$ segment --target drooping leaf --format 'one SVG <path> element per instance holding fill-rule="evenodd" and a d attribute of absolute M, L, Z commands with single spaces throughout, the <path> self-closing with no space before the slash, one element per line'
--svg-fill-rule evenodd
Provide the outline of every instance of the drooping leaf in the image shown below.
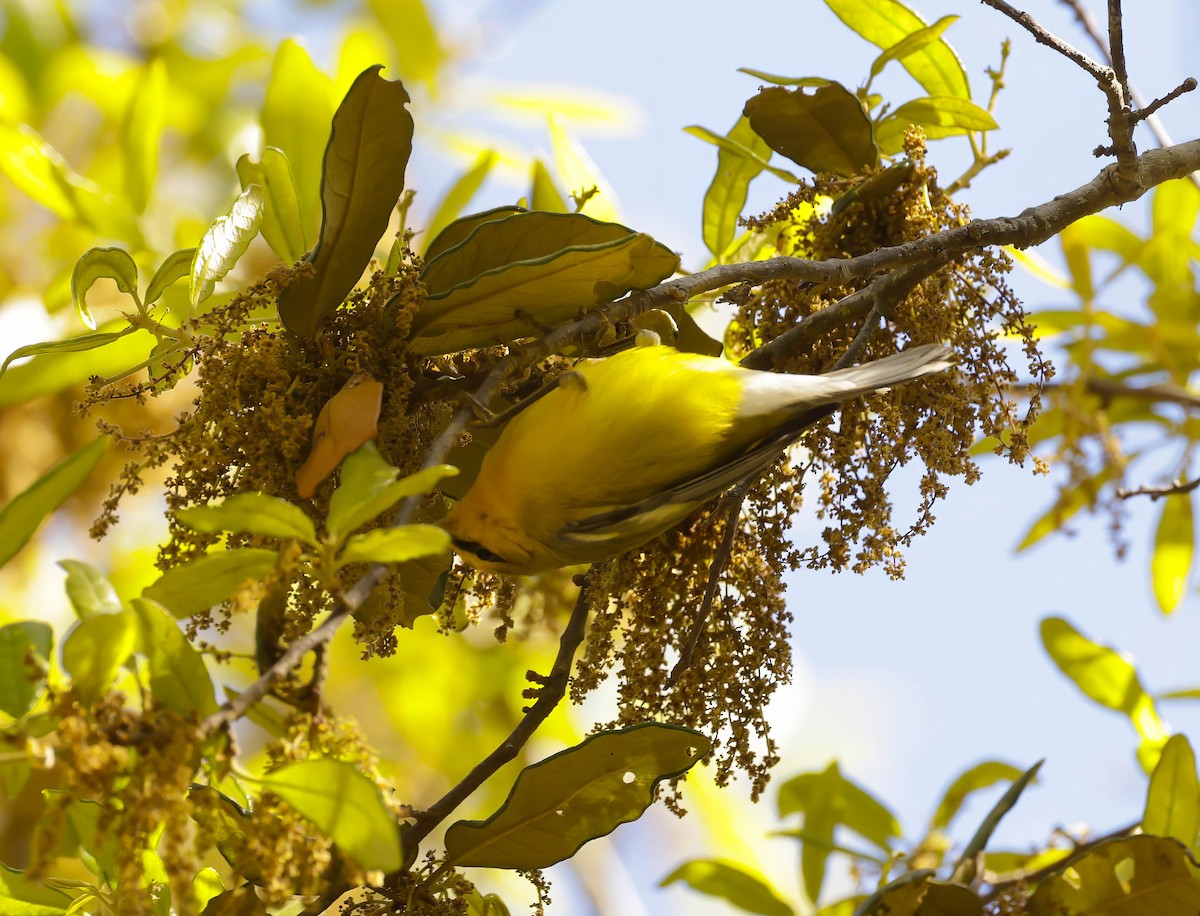
<path fill-rule="evenodd" d="M 850 28 L 866 40 L 885 50 L 927 27 L 923 19 L 899 0 L 825 0 L 828 7 Z M 906 56 L 901 62 L 905 68 L 930 95 L 944 95 L 970 98 L 969 80 L 961 62 L 949 44 L 939 38 L 927 44 L 917 53 Z"/>
<path fill-rule="evenodd" d="M 766 151 L 761 153 L 756 148 L 758 144 L 765 146 L 765 141 L 751 132 L 759 143 L 748 145 L 730 136 L 722 136 L 704 127 L 694 125 L 683 128 L 684 132 L 703 140 L 736 157 L 744 159 L 759 166 L 761 170 L 767 171 L 779 178 L 790 183 L 799 183 L 800 179 L 790 171 L 771 165 L 769 159 L 771 152 L 770 147 L 766 147 Z"/>
<path fill-rule="evenodd" d="M 655 788 L 661 780 L 681 775 L 708 753 L 712 743 L 698 731 L 652 722 L 592 736 L 580 744 L 523 769 L 502 808 L 485 821 L 457 821 L 447 829 L 445 845 L 448 859 L 456 865 L 525 869 L 548 867 L 573 855 L 584 843 L 612 832 L 618 825 L 637 819 L 655 798 Z"/>
<path fill-rule="evenodd" d="M 1195 756 L 1186 737 L 1178 733 L 1166 741 L 1161 756 L 1150 778 L 1142 824 L 1142 833 L 1175 838 L 1190 848 L 1195 847 L 1200 829 L 1200 781 L 1197 776 Z"/>
<path fill-rule="evenodd" d="M 931 826 L 939 829 L 947 827 L 958 812 L 967 797 L 973 793 L 990 787 L 1001 781 L 1012 781 L 1020 777 L 1022 771 L 1012 765 L 997 761 L 986 761 L 972 767 L 960 774 L 945 792 L 932 819 Z"/>
<path fill-rule="evenodd" d="M 155 343 L 153 335 L 144 330 L 134 331 L 126 325 L 120 331 L 112 330 L 116 322 L 109 324 L 106 330 L 61 341 L 51 341 L 18 348 L 0 366 L 0 406 L 22 403 L 40 395 L 61 391 L 88 381 L 92 376 L 123 377 L 140 361 Z M 10 362 L 25 356 L 33 357 L 26 364 L 9 367 Z"/>
<path fill-rule="evenodd" d="M 345 457 L 376 436 L 378 432 L 378 421 L 382 405 L 383 384 L 364 372 L 359 372 L 350 377 L 339 391 L 323 405 L 314 424 L 310 453 L 296 473 L 297 491 L 301 498 L 308 499 L 314 494 L 319 484 L 335 470 Z"/>
<path fill-rule="evenodd" d="M 16 496 L 0 510 L 0 567 L 13 557 L 33 535 L 44 520 L 84 483 L 103 457 L 109 443 L 108 436 L 102 436 L 73 453 Z"/>
<path fill-rule="evenodd" d="M 436 238 L 440 232 L 456 219 L 465 207 L 474 197 L 499 158 L 494 150 L 487 149 L 480 152 L 473 164 L 457 179 L 434 210 L 427 227 L 427 238 Z"/>
<path fill-rule="evenodd" d="M 144 598 L 134 598 L 131 603 L 140 627 L 140 651 L 148 660 L 151 693 L 155 703 L 186 718 L 194 714 L 202 718 L 216 712 L 217 706 L 212 680 L 200 654 L 180 629 L 171 612 L 155 601 Z"/>
<path fill-rule="evenodd" d="M 450 545 L 450 535 L 443 529 L 433 525 L 414 524 L 398 527 L 376 529 L 350 537 L 337 562 L 339 567 L 355 563 L 403 563 L 423 557 L 448 553 Z"/>
<path fill-rule="evenodd" d="M 260 581 L 276 563 L 277 551 L 258 548 L 245 548 L 210 553 L 186 564 L 171 568 L 143 590 L 143 597 L 152 599 L 165 607 L 177 618 L 184 618 L 206 610 L 230 598 L 247 582 Z"/>
<path fill-rule="evenodd" d="M 156 180 L 158 164 L 158 149 L 165 118 L 167 86 L 166 65 L 162 58 L 155 58 L 144 66 L 138 76 L 122 126 L 122 159 L 127 196 L 135 212 L 142 213 L 145 209 Z"/>
<path fill-rule="evenodd" d="M 571 211 L 565 199 L 557 187 L 545 163 L 540 159 L 535 159 L 532 168 L 532 175 L 530 197 L 530 208 L 539 211 L 564 213 Z"/>
<path fill-rule="evenodd" d="M 7 371 L 10 364 L 19 359 L 43 354 L 83 352 L 103 347 L 120 339 L 130 333 L 134 329 L 128 328 L 121 331 L 109 331 L 86 334 L 64 340 L 40 342 L 20 347 L 10 353 L 0 365 L 0 378 Z"/>
<path fill-rule="evenodd" d="M 69 600 L 78 617 L 84 619 L 100 615 L 123 613 L 124 606 L 111 582 L 102 572 L 89 564 L 81 561 L 65 559 L 56 564 L 67 573 L 65 588 Z"/>
<path fill-rule="evenodd" d="M 130 610 L 123 610 L 118 613 L 104 613 L 82 619 L 68 632 L 62 647 L 62 666 L 72 677 L 74 687 L 81 701 L 86 704 L 93 703 L 101 697 L 112 683 L 121 667 L 133 652 L 137 642 L 138 630 L 136 617 Z"/>
<path fill-rule="evenodd" d="M 44 663 L 48 663 L 51 657 L 53 634 L 52 627 L 41 621 L 28 620 L 11 623 L 0 628 L 0 710 L 14 718 L 19 718 L 28 712 L 45 685 L 30 678 L 30 672 L 26 665 L 26 659 L 30 652 Z"/>
<path fill-rule="evenodd" d="M 391 213 L 403 191 L 405 170 L 412 148 L 413 120 L 405 106 L 410 100 L 401 82 L 379 78 L 379 65 L 360 73 L 336 112 L 323 161 L 321 188 L 322 220 L 318 241 L 307 258 L 314 272 L 297 277 L 278 297 L 280 319 L 294 333 L 313 338 L 325 316 L 334 310 L 358 282 L 388 224 Z"/>
<path fill-rule="evenodd" d="M 375 784 L 348 762 L 331 759 L 309 759 L 286 765 L 269 773 L 262 781 L 263 788 L 279 796 L 306 818 L 363 868 L 393 871 L 401 868 L 402 856 L 398 824 Z"/>
<path fill-rule="evenodd" d="M 792 916 L 794 910 L 779 894 L 766 878 L 737 863 L 713 859 L 697 859 L 686 863 L 677 868 L 659 882 L 659 887 L 665 887 L 680 880 L 698 892 L 725 900 L 743 911 L 768 916 Z"/>
<path fill-rule="evenodd" d="M 388 510 L 403 498 L 428 492 L 444 478 L 458 475 L 458 469 L 449 465 L 435 465 L 398 480 L 399 471 L 383 459 L 373 442 L 367 442 L 346 458 L 342 464 L 338 486 L 331 497 L 326 522 L 326 531 L 330 540 L 338 544 L 355 530 Z"/>
<path fill-rule="evenodd" d="M 191 266 L 194 260 L 196 252 L 195 248 L 176 250 L 164 260 L 155 273 L 146 289 L 144 305 L 147 309 L 162 296 L 166 289 L 180 279 L 189 275 Z"/>
<path fill-rule="evenodd" d="M 740 155 L 721 148 L 718 153 L 716 173 L 705 194 L 702 213 L 703 239 L 707 248 L 718 260 L 736 234 L 738 219 L 746 202 L 749 184 L 762 171 L 762 167 L 755 159 Z M 746 147 L 758 157 L 765 160 L 770 156 L 770 146 L 752 130 L 748 118 L 741 116 L 729 132 L 728 139 Z"/>
<path fill-rule="evenodd" d="M 236 169 L 243 190 L 255 184 L 263 188 L 265 196 L 265 208 L 261 228 L 262 235 L 270 247 L 286 264 L 291 264 L 303 257 L 307 249 L 299 193 L 286 155 L 275 147 L 266 147 L 259 162 L 245 154 L 237 160 Z"/>
<path fill-rule="evenodd" d="M 1191 494 L 1178 494 L 1165 497 L 1155 534 L 1151 565 L 1151 576 L 1154 594 L 1160 610 L 1166 615 L 1176 610 L 1186 594 L 1195 550 L 1194 513 Z"/>
<path fill-rule="evenodd" d="M 250 185 L 238 197 L 231 206 L 227 214 L 216 218 L 209 226 L 195 252 L 190 272 L 190 300 L 193 310 L 212 294 L 217 283 L 234 267 L 258 232 L 262 221 L 265 204 L 265 193 L 259 185 Z"/>
<path fill-rule="evenodd" d="M 528 212 L 521 206 L 507 205 L 462 217 L 449 224 L 431 240 L 426 249 L 424 257 L 427 264 L 435 258 L 466 240 L 478 227 L 484 223 L 505 218 L 515 214 Z"/>
<path fill-rule="evenodd" d="M 71 295 L 77 313 L 82 323 L 92 331 L 96 331 L 96 322 L 86 302 L 86 294 L 97 279 L 106 278 L 114 280 L 119 290 L 137 300 L 138 273 L 136 264 L 125 249 L 114 248 L 91 248 L 76 261 L 71 277 Z"/>
<path fill-rule="evenodd" d="M 929 139 L 937 139 L 979 131 L 995 130 L 999 126 L 992 115 L 987 111 L 969 100 L 952 96 L 940 96 L 916 99 L 905 103 L 883 118 L 876 129 L 876 141 L 882 154 L 893 155 L 903 148 L 903 135 L 909 126 L 915 124 L 921 126 Z"/>
<path fill-rule="evenodd" d="M 754 130 L 771 148 L 813 172 L 830 172 L 845 176 L 858 174 L 877 163 L 878 155 L 870 124 L 857 98 L 840 84 L 832 83 L 809 95 L 803 89 L 789 90 L 779 87 L 768 87 L 745 103 L 744 112 Z"/>
<path fill-rule="evenodd" d="M 1028 902 L 1033 913 L 1099 914 L 1106 916 L 1193 916 L 1200 908 L 1200 882 L 1189 869 L 1186 848 L 1176 840 L 1144 835 L 1106 841 L 1092 848 L 1081 858 L 1071 860 L 1069 872 L 1065 869 L 1040 884 Z"/>
<path fill-rule="evenodd" d="M 176 512 L 177 520 L 188 527 L 204 533 L 217 533 L 225 531 L 243 532 L 276 538 L 281 540 L 296 539 L 315 546 L 317 539 L 312 521 L 298 506 L 283 499 L 262 493 L 253 492 L 234 495 L 217 504 L 185 508 Z"/>

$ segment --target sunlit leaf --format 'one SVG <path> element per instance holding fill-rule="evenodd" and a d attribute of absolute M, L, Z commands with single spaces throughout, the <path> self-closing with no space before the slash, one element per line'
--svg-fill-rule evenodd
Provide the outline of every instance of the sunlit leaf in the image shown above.
<path fill-rule="evenodd" d="M 72 901 L 68 895 L 58 889 L 49 887 L 44 881 L 30 878 L 20 871 L 0 862 L 0 913 L 13 916 L 65 916 Z"/>
<path fill-rule="evenodd" d="M 1090 214 L 1073 223 L 1067 228 L 1071 229 L 1080 242 L 1091 248 L 1115 253 L 1126 263 L 1135 263 L 1140 256 L 1144 244 L 1143 240 L 1125 226 L 1112 218 L 1099 214 Z"/>
<path fill-rule="evenodd" d="M 62 645 L 62 666 L 72 677 L 74 687 L 83 703 L 93 703 L 101 697 L 112 683 L 120 668 L 133 652 L 137 642 L 138 633 L 137 620 L 132 611 L 123 610 L 118 613 L 99 614 L 81 619 L 68 633 Z"/>
<path fill-rule="evenodd" d="M 45 665 L 50 661 L 53 635 L 50 625 L 41 621 L 27 620 L 11 623 L 0 628 L 0 710 L 14 718 L 18 718 L 28 712 L 44 687 L 43 683 L 30 678 L 30 671 L 26 664 L 26 657 L 31 654 Z"/>
<path fill-rule="evenodd" d="M 378 432 L 378 421 L 382 404 L 383 384 L 366 373 L 360 372 L 350 377 L 340 390 L 324 404 L 314 424 L 310 454 L 295 475 L 298 494 L 305 499 L 310 498 L 320 483 L 334 471 L 345 457 L 376 436 Z"/>
<path fill-rule="evenodd" d="M 750 182 L 762 171 L 763 166 L 755 159 L 719 148 L 716 173 L 705 194 L 702 214 L 703 239 L 707 248 L 718 259 L 733 239 L 737 229 L 737 221 L 746 202 Z M 728 133 L 728 139 L 745 147 L 762 161 L 770 157 L 771 151 L 766 142 L 755 133 L 746 117 L 742 115 Z"/>
<path fill-rule="evenodd" d="M 967 99 L 950 96 L 940 96 L 917 99 L 903 104 L 883 118 L 876 129 L 876 138 L 881 154 L 894 155 L 902 149 L 904 132 L 913 124 L 920 125 L 929 139 L 937 139 L 979 131 L 997 130 L 998 124 L 989 112 Z"/>
<path fill-rule="evenodd" d="M 768 162 L 771 152 L 769 146 L 764 153 L 760 153 L 751 145 L 747 145 L 729 136 L 722 136 L 706 128 L 694 125 L 683 128 L 684 132 L 714 145 L 733 156 L 745 159 L 785 181 L 792 183 L 799 183 L 800 179 L 788 170 L 773 166 Z M 753 134 L 760 145 L 767 145 L 757 134 Z"/>
<path fill-rule="evenodd" d="M 192 883 L 195 908 L 202 912 L 209 901 L 223 892 L 225 887 L 217 870 L 209 866 L 200 869 L 194 877 Z"/>
<path fill-rule="evenodd" d="M 345 853 L 366 869 L 380 869 L 386 872 L 400 869 L 402 860 L 398 824 L 375 784 L 348 762 L 331 759 L 309 759 L 286 765 L 269 773 L 262 781 L 263 788 L 277 795 L 310 821 Z"/>
<path fill-rule="evenodd" d="M 773 74 L 752 68 L 740 67 L 738 71 L 755 77 L 763 81 L 774 85 L 803 87 L 808 88 L 817 88 L 829 85 L 833 81 L 822 77 L 790 77 Z"/>
<path fill-rule="evenodd" d="M 484 223 L 505 218 L 512 215 L 526 212 L 525 208 L 517 206 L 502 206 L 490 210 L 462 217 L 449 224 L 437 235 L 432 239 L 426 249 L 424 256 L 427 264 L 440 255 L 463 242 L 480 226 Z"/>
<path fill-rule="evenodd" d="M 196 252 L 196 248 L 190 248 L 175 251 L 164 260 L 155 273 L 146 289 L 144 305 L 148 308 L 162 296 L 166 289 L 180 279 L 189 275 Z"/>
<path fill-rule="evenodd" d="M 429 221 L 426 231 L 429 239 L 436 238 L 441 231 L 456 219 L 480 188 L 498 159 L 498 154 L 492 150 L 482 150 L 475 161 L 454 183 L 437 206 Z"/>
<path fill-rule="evenodd" d="M 338 306 L 358 282 L 388 224 L 390 216 L 404 188 L 405 169 L 412 149 L 413 120 L 405 106 L 410 99 L 401 82 L 381 79 L 378 65 L 363 72 L 355 81 L 334 116 L 323 164 L 321 185 L 322 219 L 318 241 L 307 258 L 314 272 L 296 277 L 278 298 L 279 314 L 284 324 L 295 333 L 313 338 L 325 317 Z"/>
<path fill-rule="evenodd" d="M 555 184 L 551 175 L 544 162 L 540 159 L 535 159 L 532 168 L 532 177 L 530 197 L 530 207 L 534 210 L 563 213 L 571 210 L 566 201 Z"/>
<path fill-rule="evenodd" d="M 712 744 L 703 734 L 677 726 L 651 723 L 593 735 L 580 744 L 523 769 L 502 808 L 485 821 L 458 821 L 447 829 L 445 844 L 448 859 L 456 865 L 527 869 L 547 867 L 572 856 L 584 843 L 612 832 L 618 825 L 637 819 L 654 800 L 659 781 L 681 775 L 706 755 Z"/>
<path fill-rule="evenodd" d="M 556 168 L 568 194 L 574 196 L 582 194 L 589 195 L 585 203 L 575 210 L 597 219 L 610 222 L 619 220 L 618 207 L 615 194 L 610 186 L 600 174 L 595 164 L 578 141 L 568 133 L 556 116 L 550 115 L 549 127 Z"/>
<path fill-rule="evenodd" d="M 972 863 L 986 848 L 999 824 L 1017 803 L 1030 784 L 1035 780 L 1045 760 L 1040 760 L 1019 775 L 987 813 L 961 853 L 959 865 L 955 870 L 957 874 L 963 863 Z"/>
<path fill-rule="evenodd" d="M 1012 781 L 1020 777 L 1022 772 L 1019 768 L 997 761 L 985 761 L 970 768 L 957 777 L 944 794 L 932 819 L 931 826 L 938 828 L 946 828 L 958 812 L 968 796 L 975 792 L 988 788 L 1002 781 Z"/>
<path fill-rule="evenodd" d="M 1039 884 L 1028 903 L 1032 913 L 1101 914 L 1105 916 L 1194 916 L 1200 908 L 1200 883 L 1189 868 L 1186 848 L 1176 840 L 1151 836 L 1135 836 L 1106 841 L 1090 849 L 1081 858 L 1072 858 L 1069 867 Z"/>
<path fill-rule="evenodd" d="M 243 190 L 255 184 L 263 188 L 265 196 L 265 208 L 260 229 L 266 242 L 285 263 L 291 264 L 303 257 L 307 249 L 299 193 L 286 155 L 278 148 L 268 147 L 263 151 L 261 161 L 254 161 L 247 153 L 237 160 L 236 168 Z"/>
<path fill-rule="evenodd" d="M 124 171 L 126 194 L 134 210 L 139 213 L 144 212 L 155 183 L 158 165 L 158 149 L 165 118 L 167 83 L 166 65 L 162 58 L 155 58 L 145 65 L 138 76 L 122 126 L 122 160 Z"/>
<path fill-rule="evenodd" d="M 155 601 L 144 598 L 134 598 L 131 603 L 140 627 L 140 652 L 147 657 L 150 677 L 150 689 L 155 703 L 186 718 L 193 714 L 204 717 L 216 712 L 217 706 L 213 685 L 202 657 L 180 629 L 171 612 Z"/>
<path fill-rule="evenodd" d="M 872 79 L 880 74 L 889 62 L 897 60 L 903 60 L 912 55 L 925 49 L 932 43 L 938 40 L 948 27 L 958 20 L 958 16 L 949 15 L 941 18 L 931 25 L 910 33 L 882 52 L 873 62 L 870 69 L 870 75 Z"/>
<path fill-rule="evenodd" d="M 686 863 L 673 871 L 659 882 L 659 887 L 665 887 L 680 880 L 698 892 L 725 900 L 743 911 L 768 916 L 791 916 L 795 911 L 771 885 L 766 878 L 737 863 L 713 859 L 697 859 Z"/>
<path fill-rule="evenodd" d="M 88 619 L 94 616 L 123 613 L 124 606 L 111 582 L 102 572 L 89 564 L 78 560 L 66 559 L 58 561 L 57 565 L 67 572 L 65 588 L 69 600 L 77 616 L 81 619 Z"/>
<path fill-rule="evenodd" d="M 176 512 L 176 519 L 185 526 L 204 533 L 217 533 L 225 531 L 243 532 L 276 538 L 281 540 L 296 539 L 315 545 L 317 541 L 313 523 L 300 507 L 283 499 L 262 493 L 254 492 L 234 495 L 217 504 L 185 508 Z"/>
<path fill-rule="evenodd" d="M 411 82 L 424 84 L 431 89 L 435 86 L 439 69 L 447 56 L 424 0 L 370 0 L 370 6 L 381 26 L 395 46 L 398 65 L 402 76 Z"/>
<path fill-rule="evenodd" d="M 436 465 L 400 479 L 398 469 L 387 463 L 380 455 L 374 443 L 368 442 L 346 457 L 341 466 L 338 486 L 331 497 L 326 522 L 326 531 L 331 541 L 338 544 L 353 531 L 387 511 L 401 499 L 430 492 L 443 478 L 458 475 L 458 469 L 449 465 Z"/>
<path fill-rule="evenodd" d="M 1171 837 L 1179 840 L 1189 847 L 1195 846 L 1200 828 L 1200 781 L 1197 776 L 1195 756 L 1186 737 L 1177 733 L 1167 741 L 1162 750 L 1161 756 L 1150 778 L 1142 824 L 1143 834 Z"/>
<path fill-rule="evenodd" d="M 892 47 L 907 37 L 927 27 L 923 19 L 899 0 L 825 0 L 828 7 L 850 28 L 866 40 L 885 50 Z M 919 52 L 906 57 L 900 62 L 930 95 L 943 95 L 970 98 L 969 82 L 962 64 L 949 44 L 940 38 L 924 46 Z"/>
<path fill-rule="evenodd" d="M 110 441 L 107 436 L 102 436 L 73 453 L 16 496 L 0 510 L 0 567 L 13 557 L 33 535 L 44 520 L 84 483 L 103 457 Z"/>
<path fill-rule="evenodd" d="M 251 185 L 242 192 L 231 206 L 227 214 L 216 218 L 209 226 L 196 250 L 190 272 L 190 300 L 193 310 L 212 294 L 217 283 L 234 267 L 258 232 L 262 221 L 265 204 L 265 193 L 259 185 Z"/>
<path fill-rule="evenodd" d="M 1025 550 L 1055 531 L 1061 530 L 1066 522 L 1084 508 L 1095 505 L 1101 490 L 1114 476 L 1114 470 L 1107 466 L 1095 475 L 1069 487 L 1059 495 L 1050 508 L 1034 522 L 1016 548 L 1017 552 Z"/>
<path fill-rule="evenodd" d="M 1162 498 L 1162 510 L 1156 530 L 1151 561 L 1151 575 L 1154 595 L 1161 611 L 1167 615 L 1176 610 L 1186 594 L 1195 548 L 1193 507 L 1191 494 L 1178 494 Z"/>
<path fill-rule="evenodd" d="M 60 341 L 50 341 L 19 348 L 8 356 L 0 368 L 0 406 L 22 403 L 40 395 L 57 392 L 86 382 L 94 375 L 105 377 L 124 375 L 145 356 L 155 342 L 153 335 L 144 330 L 134 331 L 121 321 L 122 330 L 105 330 Z M 33 357 L 26 364 L 9 367 L 11 362 L 26 356 Z M 117 322 L 107 324 L 108 328 L 117 327 Z"/>
<path fill-rule="evenodd" d="M 227 600 L 249 582 L 260 581 L 276 563 L 277 551 L 258 548 L 244 548 L 210 553 L 188 563 L 171 568 L 143 590 L 143 596 L 158 602 L 180 619 L 206 610 Z"/>
<path fill-rule="evenodd" d="M 870 124 L 857 98 L 842 86 L 834 83 L 807 94 L 803 89 L 789 90 L 779 87 L 766 88 L 745 103 L 744 112 L 754 130 L 771 148 L 813 172 L 830 172 L 845 176 L 857 174 L 876 164 L 878 156 Z"/>
<path fill-rule="evenodd" d="M 131 256 L 122 248 L 91 248 L 76 261 L 71 278 L 71 295 L 77 313 L 82 323 L 92 330 L 96 330 L 96 322 L 86 302 L 86 294 L 98 278 L 109 278 L 114 280 L 119 290 L 137 300 L 138 273 L 136 265 Z"/>
<path fill-rule="evenodd" d="M 339 567 L 355 563 L 402 563 L 422 557 L 448 553 L 450 544 L 450 535 L 443 529 L 433 525 L 414 525 L 375 529 L 349 538 L 343 551 L 337 562 Z"/>

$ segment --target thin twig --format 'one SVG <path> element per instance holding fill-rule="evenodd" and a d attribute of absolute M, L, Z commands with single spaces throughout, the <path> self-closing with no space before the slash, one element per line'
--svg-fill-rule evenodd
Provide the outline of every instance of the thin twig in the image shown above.
<path fill-rule="evenodd" d="M 1178 481 L 1168 485 L 1143 485 L 1134 489 L 1118 488 L 1115 495 L 1119 499 L 1123 500 L 1138 496 L 1147 495 L 1154 501 L 1167 496 L 1188 494 L 1200 487 L 1200 477 L 1188 482 Z"/>
<path fill-rule="evenodd" d="M 565 696 L 575 655 L 584 637 L 589 611 L 588 588 L 583 584 L 569 620 L 560 638 L 559 650 L 550 672 L 541 682 L 536 701 L 526 711 L 522 719 L 499 745 L 446 794 L 418 816 L 415 824 L 404 833 L 406 847 L 418 843 L 503 765 L 514 759 L 535 731 Z"/>
<path fill-rule="evenodd" d="M 1127 108 L 1131 99 L 1123 33 L 1123 17 L 1121 5 L 1121 0 L 1108 0 L 1108 16 L 1109 50 L 1111 58 L 1113 74 L 1121 90 Z"/>
<path fill-rule="evenodd" d="M 1004 14 L 1021 26 L 1033 36 L 1037 42 L 1047 46 L 1066 57 L 1091 75 L 1102 84 L 1110 81 L 1114 75 L 1109 69 L 1096 62 L 1079 50 L 1051 33 L 1042 26 L 1028 13 L 1017 9 L 1004 0 L 981 0 L 984 4 Z"/>
<path fill-rule="evenodd" d="M 1134 122 L 1155 118 L 1155 112 L 1170 102 L 1184 94 L 1195 90 L 1198 84 L 1196 78 L 1188 77 L 1178 86 L 1160 98 L 1156 99 L 1132 112 L 1130 116 Z"/>
<path fill-rule="evenodd" d="M 1200 396 L 1184 388 L 1169 384 L 1153 384 L 1141 386 L 1132 386 L 1115 380 L 1090 377 L 1084 380 L 1084 390 L 1105 399 L 1130 399 L 1147 401 L 1155 403 L 1169 403 L 1190 409 L 1200 409 Z M 1066 390 L 1073 386 L 1069 383 L 1046 385 L 1045 390 Z"/>

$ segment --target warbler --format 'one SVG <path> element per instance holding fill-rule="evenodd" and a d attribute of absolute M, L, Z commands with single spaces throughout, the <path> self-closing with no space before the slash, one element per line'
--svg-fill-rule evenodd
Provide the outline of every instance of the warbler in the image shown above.
<path fill-rule="evenodd" d="M 819 375 L 784 374 L 743 368 L 723 359 L 682 352 L 660 345 L 636 347 L 605 359 L 583 363 L 561 376 L 558 385 L 515 416 L 485 455 L 476 481 L 440 524 L 451 534 L 454 550 L 473 567 L 494 572 L 528 575 L 555 568 L 598 561 L 640 546 L 674 526 L 734 484 L 764 471 L 802 432 L 852 398 L 950 368 L 950 351 L 939 345 L 918 346 L 872 362 Z"/>

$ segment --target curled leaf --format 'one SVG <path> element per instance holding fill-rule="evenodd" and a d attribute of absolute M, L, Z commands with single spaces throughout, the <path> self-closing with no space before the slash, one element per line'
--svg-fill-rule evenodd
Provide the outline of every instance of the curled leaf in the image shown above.
<path fill-rule="evenodd" d="M 94 331 L 97 326 L 86 300 L 86 294 L 97 279 L 106 278 L 114 280 L 119 290 L 137 300 L 138 273 L 136 265 L 129 253 L 122 248 L 91 248 L 75 262 L 71 280 L 71 295 L 77 314 L 84 325 Z"/>
<path fill-rule="evenodd" d="M 196 251 L 191 267 L 190 299 L 193 310 L 212 294 L 217 283 L 234 267 L 258 232 L 262 220 L 266 194 L 259 185 L 250 185 L 237 198 L 226 215 L 217 218 L 210 225 Z"/>

